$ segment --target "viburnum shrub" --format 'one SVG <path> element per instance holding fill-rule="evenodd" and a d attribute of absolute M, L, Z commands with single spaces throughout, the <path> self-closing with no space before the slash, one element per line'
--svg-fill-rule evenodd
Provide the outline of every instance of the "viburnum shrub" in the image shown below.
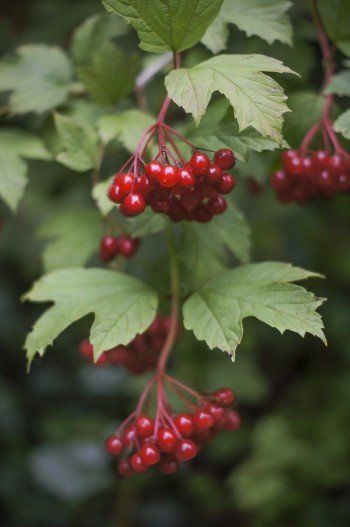
<path fill-rule="evenodd" d="M 321 118 L 312 125 L 302 141 L 298 150 L 285 150 L 281 156 L 283 169 L 276 172 L 271 176 L 270 181 L 271 186 L 275 191 L 278 199 L 284 203 L 296 202 L 302 204 L 307 204 L 312 198 L 330 198 L 337 194 L 350 194 L 350 154 L 342 145 L 336 132 L 331 116 L 334 103 L 334 95 L 331 87 L 333 83 L 335 70 L 335 50 L 331 45 L 325 32 L 317 10 L 317 5 L 314 1 L 312 12 L 316 28 L 325 70 L 322 91 L 326 93 Z M 312 150 L 312 144 L 318 136 L 322 146 Z"/>
<path fill-rule="evenodd" d="M 326 71 L 321 95 L 295 92 L 296 73 L 278 59 L 261 53 L 263 44 L 254 39 L 254 54 L 221 52 L 237 44 L 229 41 L 229 25 L 233 24 L 246 33 L 268 41 L 292 44 L 292 28 L 287 12 L 290 3 L 278 0 L 273 7 L 270 2 L 223 0 L 107 0 L 103 2 L 109 13 L 93 16 L 74 30 L 68 50 L 38 44 L 21 46 L 14 56 L 0 61 L 0 89 L 8 99 L 1 115 L 17 117 L 14 125 L 0 131 L 0 195 L 14 211 L 27 186 L 27 158 L 52 162 L 45 178 L 48 203 L 38 235 L 47 242 L 42 256 L 45 273 L 22 298 L 27 301 L 51 303 L 27 336 L 25 346 L 29 366 L 37 354 L 41 355 L 68 326 L 89 315 L 92 321 L 90 332 L 79 345 L 80 354 L 96 366 L 122 365 L 128 373 L 145 376 L 145 386 L 130 415 L 115 430 L 112 424 L 106 447 L 111 456 L 119 456 L 118 471 L 123 476 L 144 472 L 156 465 L 163 474 L 171 474 L 202 451 L 202 446 L 223 430 L 237 431 L 241 423 L 231 386 L 212 391 L 190 387 L 191 370 L 183 367 L 180 381 L 176 372 L 185 347 L 188 354 L 197 340 L 210 350 L 221 349 L 233 360 L 243 336 L 243 319 L 253 317 L 283 333 L 288 330 L 304 336 L 308 333 L 326 341 L 318 308 L 324 302 L 298 283 L 321 275 L 279 261 L 250 262 L 250 228 L 238 207 L 245 188 L 260 196 L 264 176 L 268 175 L 261 152 L 282 149 L 283 169 L 270 178 L 280 200 L 304 203 L 314 197 L 349 192 L 350 164 L 346 146 L 338 135 L 350 140 L 348 111 L 335 118 L 341 104 L 334 104 L 335 95 L 350 95 L 343 81 L 349 72 L 334 73 L 339 53 L 349 53 L 345 37 L 335 29 L 332 1 L 310 2 Z M 288 73 L 288 91 L 293 133 L 282 134 L 287 96 L 275 76 Z M 299 146 L 289 139 L 306 124 L 311 127 Z M 60 207 L 50 206 L 53 189 L 59 194 Z M 311 24 L 310 13 L 305 8 L 305 24 Z M 306 78 L 309 74 L 303 61 L 300 65 Z M 250 168 L 254 162 L 261 179 Z M 138 42 L 143 53 L 134 53 Z M 39 208 L 39 199 L 28 202 Z M 70 171 L 81 175 L 67 178 Z"/>

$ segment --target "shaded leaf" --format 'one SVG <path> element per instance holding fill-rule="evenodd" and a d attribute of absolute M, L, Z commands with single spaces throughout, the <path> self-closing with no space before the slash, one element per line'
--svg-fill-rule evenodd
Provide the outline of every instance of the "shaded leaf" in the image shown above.
<path fill-rule="evenodd" d="M 34 325 L 32 331 L 28 334 L 25 344 L 29 365 L 37 352 L 42 356 L 47 348 L 61 332 L 74 322 L 88 314 L 94 313 L 94 321 L 90 334 L 90 340 L 94 347 L 95 361 L 104 351 L 120 344 L 128 344 L 137 334 L 142 332 L 148 327 L 155 317 L 158 301 L 156 292 L 152 289 L 138 280 L 123 273 L 108 270 L 96 269 L 71 268 L 57 270 L 45 275 L 33 284 L 32 289 L 23 296 L 23 300 L 28 300 L 34 302 L 51 302 L 55 304 L 47 309 Z"/>

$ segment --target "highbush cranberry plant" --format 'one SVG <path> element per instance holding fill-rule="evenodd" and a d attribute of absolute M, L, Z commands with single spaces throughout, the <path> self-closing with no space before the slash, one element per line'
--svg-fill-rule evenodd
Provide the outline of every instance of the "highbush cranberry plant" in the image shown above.
<path fill-rule="evenodd" d="M 52 213 L 39 235 L 51 239 L 44 251 L 45 273 L 22 298 L 26 301 L 51 303 L 30 332 L 25 343 L 29 366 L 36 355 L 41 355 L 68 326 L 89 314 L 95 316 L 88 336 L 84 334 L 78 352 L 95 367 L 123 366 L 129 374 L 148 376 L 135 408 L 106 440 L 106 451 L 119 458 L 117 471 L 124 476 L 145 472 L 154 466 L 164 474 L 176 473 L 181 463 L 189 461 L 221 431 L 236 431 L 242 424 L 232 387 L 219 386 L 213 393 L 200 393 L 169 373 L 169 360 L 181 361 L 181 353 L 173 353 L 187 331 L 211 350 L 220 349 L 232 359 L 243 336 L 243 319 L 252 316 L 284 333 L 287 329 L 304 337 L 307 332 L 325 341 L 322 319 L 316 309 L 324 302 L 295 282 L 320 275 L 286 263 L 269 261 L 256 263 L 250 261 L 250 228 L 237 206 L 240 172 L 250 152 L 286 150 L 281 153 L 285 170 L 272 175 L 271 184 L 282 201 L 306 202 L 312 197 L 349 192 L 350 159 L 339 133 L 348 139 L 349 117 L 346 112 L 334 121 L 334 96 L 339 93 L 339 74 L 335 74 L 337 36 L 326 28 L 331 1 L 311 2 L 307 16 L 314 21 L 324 61 L 325 77 L 320 98 L 321 114 L 300 143 L 288 147 L 283 135 L 284 114 L 288 111 L 287 96 L 274 74 L 285 74 L 291 83 L 296 73 L 279 59 L 263 54 L 233 54 L 228 32 L 235 26 L 270 43 L 277 41 L 292 45 L 292 29 L 288 16 L 289 3 L 234 0 L 104 0 L 108 15 L 101 11 L 75 29 L 68 52 L 44 45 L 25 45 L 0 63 L 0 88 L 8 98 L 3 114 L 18 120 L 28 113 L 34 121 L 31 133 L 12 126 L 0 132 L 0 155 L 5 169 L 0 176 L 0 194 L 11 209 L 15 210 L 27 184 L 25 158 L 57 163 L 81 175 L 79 182 L 90 192 L 85 204 Z M 148 276 L 141 262 L 137 276 L 132 276 L 128 262 L 141 261 L 152 236 L 157 238 L 154 262 L 161 260 L 161 269 Z"/>

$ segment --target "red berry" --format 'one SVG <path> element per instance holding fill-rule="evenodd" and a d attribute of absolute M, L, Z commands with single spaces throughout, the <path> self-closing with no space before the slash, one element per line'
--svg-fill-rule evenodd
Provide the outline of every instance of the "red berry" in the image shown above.
<path fill-rule="evenodd" d="M 170 165 L 165 165 L 162 169 L 161 173 L 158 178 L 159 184 L 163 187 L 167 188 L 171 188 L 178 184 L 179 182 L 180 176 L 180 172 L 178 168 L 178 167 Z"/>
<path fill-rule="evenodd" d="M 317 179 L 318 183 L 322 189 L 326 189 L 326 190 L 331 188 L 333 184 L 333 179 L 331 173 L 327 170 L 322 170 L 319 174 L 318 172 Z"/>
<path fill-rule="evenodd" d="M 146 165 L 145 170 L 146 174 L 155 180 L 159 180 L 158 179 L 162 171 L 163 165 L 155 161 L 151 161 Z"/>
<path fill-rule="evenodd" d="M 305 176 L 309 178 L 313 176 L 315 172 L 315 167 L 314 162 L 312 158 L 308 156 L 301 158 L 302 170 L 302 174 Z"/>
<path fill-rule="evenodd" d="M 295 176 L 301 175 L 303 170 L 301 159 L 298 155 L 293 157 L 289 158 L 285 161 L 285 168 L 288 173 Z"/>
<path fill-rule="evenodd" d="M 135 452 L 130 458 L 129 462 L 131 467 L 134 471 L 138 473 L 142 473 L 146 472 L 149 468 L 143 461 L 139 453 Z"/>
<path fill-rule="evenodd" d="M 222 175 L 222 169 L 221 167 L 217 165 L 212 163 L 209 168 L 208 172 L 205 176 L 205 180 L 207 184 L 213 185 L 217 184 L 221 181 Z"/>
<path fill-rule="evenodd" d="M 204 408 L 206 412 L 207 412 L 213 417 L 214 421 L 214 422 L 218 422 L 222 417 L 225 411 L 223 407 L 213 403 L 207 403 Z"/>
<path fill-rule="evenodd" d="M 320 170 L 322 170 L 326 168 L 328 164 L 329 156 L 328 151 L 319 150 L 314 152 L 313 156 L 313 160 L 316 168 Z"/>
<path fill-rule="evenodd" d="M 201 204 L 195 209 L 194 213 L 194 217 L 197 222 L 204 223 L 211 221 L 212 217 L 212 213 L 209 209 L 207 205 Z"/>
<path fill-rule="evenodd" d="M 139 453 L 144 464 L 148 466 L 152 466 L 158 463 L 160 459 L 161 455 L 159 448 L 150 444 L 144 444 L 141 448 L 139 452 Z"/>
<path fill-rule="evenodd" d="M 127 215 L 136 215 L 142 213 L 145 209 L 146 206 L 144 198 L 139 194 L 134 193 L 136 194 L 129 194 L 125 199 L 122 205 L 122 211 Z"/>
<path fill-rule="evenodd" d="M 79 353 L 84 357 L 91 361 L 93 360 L 93 356 L 94 350 L 93 346 L 90 342 L 89 339 L 85 339 L 80 343 L 79 348 Z"/>
<path fill-rule="evenodd" d="M 203 409 L 199 408 L 194 414 L 194 417 L 193 417 L 195 428 L 197 432 L 202 432 L 209 429 L 210 428 L 214 425 L 214 420 L 211 414 Z"/>
<path fill-rule="evenodd" d="M 194 175 L 197 176 L 203 176 L 208 172 L 210 165 L 210 161 L 209 157 L 205 154 L 198 151 L 195 151 L 190 160 L 190 166 Z"/>
<path fill-rule="evenodd" d="M 227 208 L 227 203 L 225 199 L 221 196 L 216 196 L 218 197 L 213 198 L 208 201 L 207 206 L 210 212 L 215 215 L 219 215 L 223 213 L 224 213 Z"/>
<path fill-rule="evenodd" d="M 159 468 L 160 472 L 161 472 L 165 475 L 171 475 L 177 472 L 179 465 L 178 461 L 175 459 L 165 459 L 167 458 L 160 460 Z"/>
<path fill-rule="evenodd" d="M 152 435 L 154 431 L 154 422 L 153 418 L 150 417 L 145 415 L 141 415 L 136 419 L 135 423 L 135 427 L 138 435 L 142 437 L 148 437 Z"/>
<path fill-rule="evenodd" d="M 134 181 L 134 176 L 128 173 L 124 174 L 120 174 L 118 178 L 117 183 L 119 186 L 123 194 L 126 195 L 130 193 L 132 189 Z"/>
<path fill-rule="evenodd" d="M 178 442 L 178 438 L 176 434 L 172 428 L 168 427 L 163 427 L 159 429 L 158 434 L 158 442 L 160 449 L 164 452 L 173 452 Z"/>
<path fill-rule="evenodd" d="M 130 447 L 133 446 L 136 442 L 137 437 L 136 430 L 134 425 L 129 425 L 124 431 L 123 436 L 123 440 L 124 444 Z"/>
<path fill-rule="evenodd" d="M 120 460 L 118 464 L 118 471 L 119 475 L 126 477 L 129 477 L 133 475 L 134 473 L 133 469 L 131 467 L 128 459 L 126 458 L 124 458 Z"/>
<path fill-rule="evenodd" d="M 234 177 L 235 176 L 229 175 L 231 174 L 224 173 L 222 177 L 222 179 L 218 186 L 218 192 L 225 195 L 230 193 L 233 188 L 235 187 L 236 181 Z"/>
<path fill-rule="evenodd" d="M 125 196 L 120 187 L 118 183 L 113 183 L 110 187 L 108 191 L 108 198 L 115 203 L 119 204 L 123 202 Z"/>
<path fill-rule="evenodd" d="M 217 390 L 213 393 L 213 397 L 216 403 L 222 406 L 227 407 L 231 405 L 232 405 L 235 400 L 235 397 L 233 391 L 229 388 L 224 387 Z"/>
<path fill-rule="evenodd" d="M 184 413 L 180 413 L 175 416 L 173 420 L 174 424 L 179 432 L 182 436 L 187 437 L 191 436 L 194 432 L 195 428 L 194 429 L 194 424 L 192 416 L 189 414 Z"/>
<path fill-rule="evenodd" d="M 235 431 L 239 429 L 241 425 L 241 419 L 239 415 L 236 411 L 232 410 L 227 410 L 224 416 L 223 425 L 223 429 L 231 431 Z"/>
<path fill-rule="evenodd" d="M 270 179 L 270 183 L 272 187 L 273 188 L 278 191 L 286 189 L 289 185 L 289 178 L 287 174 L 283 171 L 278 171 L 272 175 Z"/>
<path fill-rule="evenodd" d="M 101 260 L 106 262 L 112 260 L 118 253 L 118 243 L 116 238 L 112 236 L 106 236 L 102 238 L 100 245 L 100 256 Z"/>
<path fill-rule="evenodd" d="M 179 172 L 179 179 L 178 183 L 179 187 L 184 188 L 188 188 L 194 186 L 196 180 L 192 173 L 190 169 L 181 168 Z"/>
<path fill-rule="evenodd" d="M 175 453 L 177 458 L 181 461 L 188 461 L 195 457 L 197 455 L 198 451 L 198 447 L 196 443 L 190 439 L 184 439 L 179 442 L 176 448 Z"/>
<path fill-rule="evenodd" d="M 106 439 L 105 443 L 105 447 L 108 453 L 113 456 L 118 456 L 123 452 L 124 448 L 124 444 L 122 439 L 119 435 L 115 434 Z"/>
<path fill-rule="evenodd" d="M 299 155 L 297 151 L 293 150 L 287 150 L 283 152 L 281 156 L 282 160 L 282 161 L 284 164 L 289 160 L 295 157 L 298 157 Z"/>
<path fill-rule="evenodd" d="M 342 174 L 340 174 L 337 179 L 337 187 L 340 192 L 345 193 L 349 192 L 350 190 L 350 174 L 346 173 Z"/>
<path fill-rule="evenodd" d="M 121 235 L 117 240 L 117 242 L 120 254 L 126 258 L 129 258 L 133 256 L 136 252 L 140 244 L 140 238 L 132 238 L 128 235 Z"/>
<path fill-rule="evenodd" d="M 346 162 L 343 157 L 338 154 L 333 154 L 330 158 L 329 156 L 327 167 L 331 174 L 338 176 L 339 175 L 346 171 Z"/>
<path fill-rule="evenodd" d="M 230 149 L 222 149 L 217 151 L 216 151 L 214 155 L 214 161 L 216 165 L 220 168 L 224 170 L 229 170 L 234 167 L 235 163 L 235 157 L 233 151 Z"/>

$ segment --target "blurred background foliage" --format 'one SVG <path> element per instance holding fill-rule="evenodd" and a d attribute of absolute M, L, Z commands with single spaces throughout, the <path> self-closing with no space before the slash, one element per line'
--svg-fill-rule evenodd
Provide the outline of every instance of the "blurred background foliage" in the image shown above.
<path fill-rule="evenodd" d="M 266 184 L 268 174 L 278 163 L 278 153 L 251 154 L 242 170 L 236 200 L 252 226 L 253 260 L 280 259 L 326 274 L 326 281 L 313 281 L 312 289 L 329 300 L 323 309 L 329 345 L 326 349 L 318 340 L 287 334 L 283 336 L 251 319 L 245 323 L 246 332 L 234 366 L 222 352 L 211 352 L 185 333 L 171 364 L 179 377 L 205 391 L 226 384 L 235 389 L 245 426 L 238 433 L 221 436 L 190 466 L 171 479 L 151 473 L 120 482 L 102 447 L 103 440 L 133 406 L 145 377 L 134 378 L 117 368 L 95 368 L 83 362 L 76 351 L 79 342 L 87 333 L 88 324 L 85 319 L 63 334 L 43 360 L 37 360 L 27 376 L 22 346 L 25 334 L 42 308 L 20 304 L 19 297 L 44 270 L 40 255 L 46 243 L 37 234 L 54 211 L 67 212 L 90 203 L 88 174 L 76 174 L 61 165 L 39 161 L 29 161 L 29 184 L 16 216 L 1 203 L 0 341 L 1 345 L 0 408 L 0 439 L 2 459 L 0 473 L 1 526 L 14 527 L 176 526 L 181 525 L 269 527 L 348 527 L 350 520 L 349 480 L 350 458 L 350 344 L 349 333 L 350 291 L 349 196 L 303 206 L 279 204 Z M 271 45 L 232 29 L 229 50 L 236 52 L 261 52 L 282 59 L 301 74 L 301 78 L 279 79 L 287 91 L 294 113 L 286 116 L 286 139 L 294 146 L 306 130 L 313 110 L 322 72 L 313 28 L 306 15 L 304 1 L 295 2 L 291 12 L 295 32 L 294 47 Z M 103 11 L 97 0 L 2 0 L 0 15 L 0 49 L 3 54 L 24 43 L 56 44 L 68 48 L 73 30 L 88 16 Z M 139 274 L 155 275 L 154 254 L 162 260 L 164 248 L 157 237 L 150 236 L 130 268 Z M 16 125 L 34 131 L 50 124 L 31 114 L 17 119 L 0 118 L 3 126 Z M 159 77 L 146 90 L 151 110 L 157 110 L 164 90 Z M 122 161 L 126 152 L 119 146 L 104 167 L 106 177 Z M 202 45 L 186 54 L 188 65 L 211 55 Z M 129 34 L 118 39 L 127 54 L 137 51 L 136 38 Z M 260 182 L 259 194 L 249 192 L 251 176 Z M 99 116 L 100 109 L 91 103 L 84 110 Z M 83 109 L 84 103 L 77 101 L 72 105 Z"/>

